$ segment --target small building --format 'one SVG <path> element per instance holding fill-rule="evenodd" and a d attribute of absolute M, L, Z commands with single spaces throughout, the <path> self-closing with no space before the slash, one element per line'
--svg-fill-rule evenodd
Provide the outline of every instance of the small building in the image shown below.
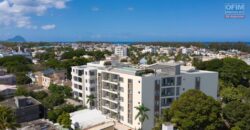
<path fill-rule="evenodd" d="M 125 46 L 118 46 L 116 47 L 115 48 L 115 55 L 119 56 L 120 57 L 126 57 L 127 55 L 127 47 Z"/>
<path fill-rule="evenodd" d="M 14 96 L 14 94 L 16 91 L 16 85 L 0 85 L 0 96 L 5 97 L 3 98 L 8 98 Z"/>
<path fill-rule="evenodd" d="M 134 129 L 118 122 L 113 120 L 114 119 L 108 118 L 104 115 L 103 115 L 101 111 L 95 109 L 91 110 L 89 109 L 85 109 L 83 110 L 78 111 L 71 113 L 70 112 L 70 117 L 72 121 L 72 123 L 71 128 L 74 129 L 78 129 L 76 128 L 83 130 L 134 130 Z"/>
<path fill-rule="evenodd" d="M 95 127 L 98 127 L 100 129 L 114 130 L 114 122 L 112 120 L 108 119 L 107 119 L 105 115 L 102 115 L 101 111 L 94 109 L 95 110 L 85 109 L 83 110 L 78 111 L 71 113 L 70 112 L 70 117 L 72 121 L 72 126 L 71 124 L 72 129 L 79 129 L 90 130 L 94 130 Z M 109 128 L 111 129 L 106 129 Z"/>
<path fill-rule="evenodd" d="M 40 102 L 33 98 L 29 96 L 29 97 L 22 96 L 19 96 L 12 98 L 4 100 L 5 101 L 0 102 L 0 106 L 4 106 L 9 107 L 13 110 L 16 117 L 16 122 L 19 123 L 27 122 L 39 119 L 43 117 L 44 117 L 45 110 L 43 106 L 42 106 Z"/>
<path fill-rule="evenodd" d="M 50 84 L 65 85 L 71 84 L 69 83 L 68 82 L 67 77 L 66 70 L 60 70 L 48 69 L 46 70 L 41 72 L 37 72 L 35 73 L 36 83 L 40 86 L 44 86 L 42 87 L 48 88 Z"/>
<path fill-rule="evenodd" d="M 142 51 L 142 53 L 156 53 L 157 51 L 156 47 L 152 46 L 146 46 Z"/>
<path fill-rule="evenodd" d="M 6 69 L 0 69 L 0 84 L 11 85 L 17 84 L 16 83 L 16 76 L 12 74 L 8 74 Z"/>

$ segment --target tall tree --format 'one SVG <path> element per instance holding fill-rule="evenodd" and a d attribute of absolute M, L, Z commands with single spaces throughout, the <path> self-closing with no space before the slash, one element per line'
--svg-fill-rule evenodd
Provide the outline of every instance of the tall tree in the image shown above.
<path fill-rule="evenodd" d="M 65 112 L 64 112 L 58 117 L 57 122 L 65 128 L 71 128 L 71 122 L 72 122 L 70 118 L 70 114 Z"/>
<path fill-rule="evenodd" d="M 145 106 L 144 105 L 143 103 L 142 105 L 135 107 L 138 111 L 137 115 L 136 115 L 135 119 L 139 118 L 140 123 L 141 121 L 141 126 L 142 126 L 145 120 L 149 118 L 147 114 L 148 110 L 149 111 L 151 110 Z"/>
<path fill-rule="evenodd" d="M 0 128 L 1 130 L 10 129 L 15 129 L 19 126 L 16 122 L 15 116 L 13 112 L 10 108 L 2 106 L 0 106 Z"/>
<path fill-rule="evenodd" d="M 87 98 L 87 103 L 91 104 L 90 105 L 90 107 L 91 109 L 94 105 L 96 97 L 92 94 L 90 95 L 88 95 Z"/>
<path fill-rule="evenodd" d="M 178 99 L 173 102 L 170 108 L 171 120 L 172 123 L 176 124 L 177 128 L 181 130 L 212 130 L 219 129 L 224 126 L 223 125 L 220 113 L 221 110 L 219 102 L 218 102 L 211 97 L 206 95 L 200 91 L 198 90 L 188 90 L 188 91 L 182 94 Z"/>

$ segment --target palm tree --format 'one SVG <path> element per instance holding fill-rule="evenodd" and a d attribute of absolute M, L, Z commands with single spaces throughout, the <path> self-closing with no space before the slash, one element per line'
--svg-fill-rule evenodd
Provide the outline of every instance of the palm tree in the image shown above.
<path fill-rule="evenodd" d="M 16 122 L 15 116 L 13 112 L 10 108 L 2 106 L 0 106 L 0 128 L 1 130 L 10 129 L 15 129 L 19 126 Z"/>
<path fill-rule="evenodd" d="M 151 110 L 143 105 L 145 104 L 142 104 L 142 105 L 135 107 L 138 111 L 137 115 L 136 115 L 135 119 L 139 118 L 140 123 L 141 121 L 141 127 L 143 123 L 146 119 L 148 119 L 149 118 L 147 114 L 148 110 L 149 111 Z"/>
<path fill-rule="evenodd" d="M 87 98 L 87 103 L 91 104 L 90 105 L 90 107 L 91 109 L 93 105 L 94 107 L 94 100 L 97 98 L 92 94 L 90 95 L 88 95 Z"/>

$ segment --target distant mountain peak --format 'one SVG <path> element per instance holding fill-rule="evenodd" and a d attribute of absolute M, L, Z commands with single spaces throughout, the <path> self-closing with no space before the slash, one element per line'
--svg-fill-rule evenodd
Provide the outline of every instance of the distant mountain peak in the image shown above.
<path fill-rule="evenodd" d="M 18 35 L 14 37 L 7 40 L 7 41 L 12 42 L 26 42 L 25 38 L 21 36 Z"/>

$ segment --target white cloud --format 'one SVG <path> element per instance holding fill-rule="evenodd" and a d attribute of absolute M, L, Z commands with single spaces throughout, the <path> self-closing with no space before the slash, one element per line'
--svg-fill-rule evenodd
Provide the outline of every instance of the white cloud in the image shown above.
<path fill-rule="evenodd" d="M 47 24 L 49 25 L 45 25 L 41 26 L 41 29 L 45 30 L 49 30 L 57 28 L 56 27 L 56 25 L 54 24 Z"/>
<path fill-rule="evenodd" d="M 132 7 L 128 7 L 127 10 L 130 11 L 134 11 L 134 8 Z"/>
<path fill-rule="evenodd" d="M 100 11 L 101 10 L 97 7 L 93 7 L 92 6 L 91 11 L 96 12 Z"/>
<path fill-rule="evenodd" d="M 4 0 L 0 1 L 0 25 L 5 26 L 13 26 L 13 25 L 19 28 L 26 28 L 35 29 L 38 27 L 37 26 L 32 24 L 30 15 L 34 15 L 40 16 L 44 15 L 47 11 L 49 9 L 53 8 L 57 9 L 61 9 L 66 8 L 66 3 L 70 0 Z"/>

